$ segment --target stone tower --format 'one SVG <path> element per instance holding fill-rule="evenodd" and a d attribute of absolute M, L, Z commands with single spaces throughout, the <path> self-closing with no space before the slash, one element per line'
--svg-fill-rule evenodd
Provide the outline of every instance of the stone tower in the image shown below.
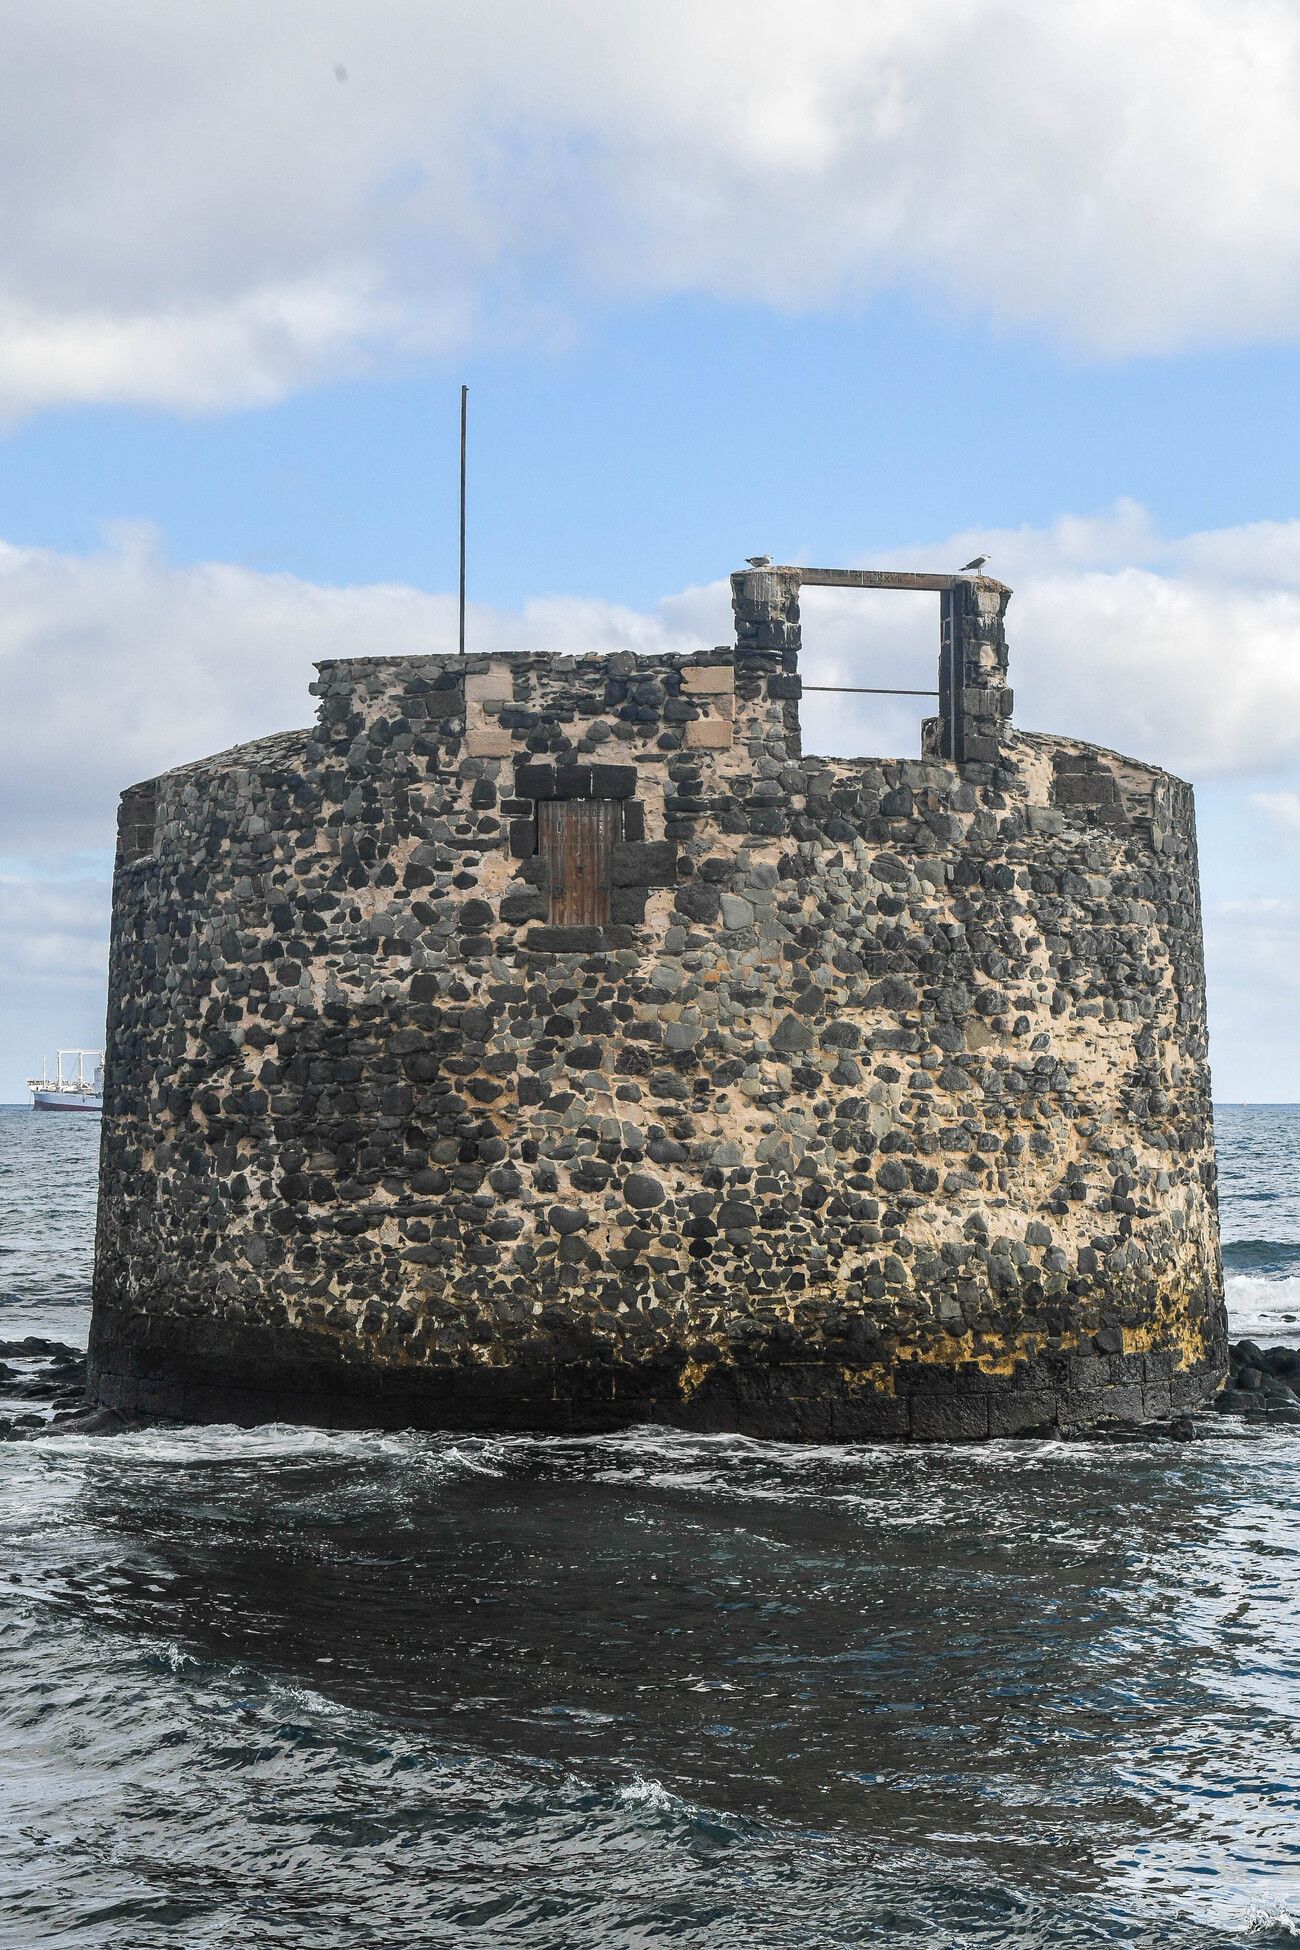
<path fill-rule="evenodd" d="M 766 569 L 734 576 L 735 644 L 697 655 L 358 658 L 319 666 L 317 725 L 174 770 L 123 795 L 116 876 L 91 1385 L 101 1401 L 202 1418 L 590 1430 L 647 1420 L 797 1439 L 967 1438 L 1161 1417 L 1213 1391 L 1225 1346 L 1191 789 L 1162 771 L 1073 740 L 1013 731 L 1003 620 L 1010 591 L 989 577 Z M 807 582 L 934 589 L 940 605 L 939 705 L 915 761 L 805 757 L 800 742 L 799 591 Z"/>

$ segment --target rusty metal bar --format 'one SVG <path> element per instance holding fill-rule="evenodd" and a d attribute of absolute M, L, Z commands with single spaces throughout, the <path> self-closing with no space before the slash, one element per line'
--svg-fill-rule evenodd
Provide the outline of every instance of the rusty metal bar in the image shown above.
<path fill-rule="evenodd" d="M 465 652 L 466 562 L 466 460 L 467 438 L 467 384 L 461 386 L 460 421 L 460 514 L 459 537 L 459 633 L 458 654 L 463 657 Z"/>
<path fill-rule="evenodd" d="M 802 691 L 817 691 L 850 694 L 860 694 L 929 697 L 937 698 L 942 694 L 937 690 L 929 690 L 886 687 L 864 687 L 819 685 L 803 683 Z"/>

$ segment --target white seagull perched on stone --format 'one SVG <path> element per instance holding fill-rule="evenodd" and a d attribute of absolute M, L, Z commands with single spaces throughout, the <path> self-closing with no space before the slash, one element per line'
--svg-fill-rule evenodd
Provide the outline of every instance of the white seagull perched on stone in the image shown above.
<path fill-rule="evenodd" d="M 963 565 L 960 573 L 977 572 L 981 570 L 988 559 L 987 555 L 979 555 Z"/>
<path fill-rule="evenodd" d="M 769 555 L 762 555 L 746 558 L 748 565 L 756 569 L 764 568 L 771 565 L 772 559 Z"/>

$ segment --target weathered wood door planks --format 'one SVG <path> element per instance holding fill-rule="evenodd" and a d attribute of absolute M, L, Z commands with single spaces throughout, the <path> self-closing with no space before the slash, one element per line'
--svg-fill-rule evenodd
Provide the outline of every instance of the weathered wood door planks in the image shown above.
<path fill-rule="evenodd" d="M 552 925 L 607 925 L 610 913 L 610 876 L 612 847 L 622 836 L 622 803 L 614 800 L 541 800 L 538 805 L 537 852 L 549 863 L 551 881 L 550 914 Z"/>

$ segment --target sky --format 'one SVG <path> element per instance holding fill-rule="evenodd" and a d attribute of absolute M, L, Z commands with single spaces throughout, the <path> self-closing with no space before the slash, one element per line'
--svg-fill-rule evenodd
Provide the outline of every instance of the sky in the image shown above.
<path fill-rule="evenodd" d="M 1278 0 L 804 0 L 804 5 L 414 0 L 233 0 L 206 10 L 147 0 L 9 0 L 0 104 L 0 1101 L 18 1101 L 45 1053 L 101 1043 L 116 796 L 165 767 L 309 720 L 314 659 L 455 647 L 459 385 L 470 386 L 470 648 L 688 648 L 730 639 L 726 578 L 748 553 L 813 564 L 952 568 L 978 550 L 1015 592 L 1007 621 L 1019 724 L 1086 737 L 1172 768 L 1197 786 L 1216 1097 L 1300 1101 L 1300 5 Z M 931 602 L 818 590 L 805 596 L 805 680 L 932 684 L 936 623 Z M 806 697 L 806 750 L 914 755 L 917 711 Z"/>

